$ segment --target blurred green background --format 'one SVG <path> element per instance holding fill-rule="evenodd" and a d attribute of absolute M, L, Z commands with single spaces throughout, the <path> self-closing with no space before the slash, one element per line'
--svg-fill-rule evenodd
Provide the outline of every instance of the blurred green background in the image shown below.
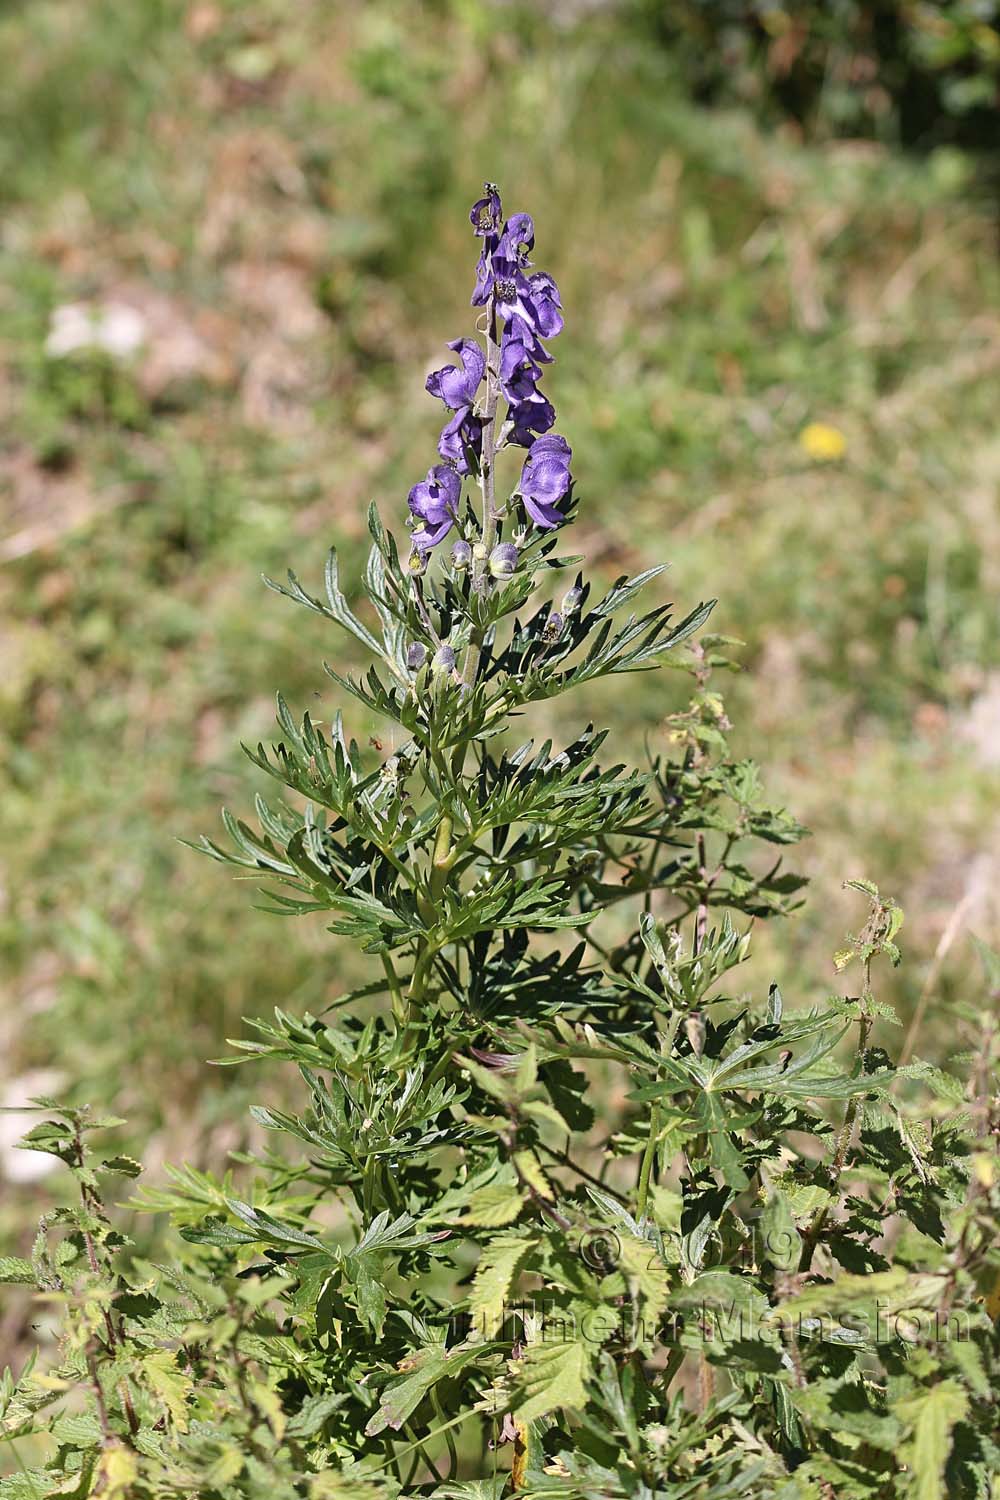
<path fill-rule="evenodd" d="M 407 489 L 432 463 L 439 413 L 422 388 L 447 339 L 468 333 L 475 248 L 465 214 L 487 175 L 537 221 L 537 262 L 559 280 L 568 318 L 548 385 L 573 448 L 582 515 L 575 542 L 600 577 L 669 560 L 669 592 L 682 608 L 717 594 L 716 628 L 741 639 L 746 672 L 726 687 L 737 752 L 758 758 L 769 787 L 815 834 L 795 855 L 814 883 L 801 914 L 760 934 L 750 979 L 779 978 L 793 1003 L 833 986 L 831 953 L 858 914 L 840 881 L 865 874 L 905 906 L 905 965 L 884 992 L 906 1016 L 931 995 L 920 1049 L 947 1055 L 949 998 L 979 984 L 967 932 L 997 940 L 1000 854 L 1000 516 L 997 9 L 993 4 L 621 4 L 263 0 L 8 0 L 0 6 L 0 586 L 4 778 L 0 1104 L 59 1089 L 123 1113 L 146 1160 L 221 1158 L 244 1139 L 243 1097 L 275 1086 L 261 1074 L 206 1068 L 252 1013 L 323 1006 L 363 964 L 308 920 L 289 926 L 252 909 L 253 892 L 176 842 L 216 830 L 219 803 L 246 808 L 258 783 L 237 748 L 270 733 L 274 690 L 327 721 L 338 706 L 320 664 L 346 643 L 264 590 L 258 575 L 292 566 L 311 585 L 333 540 L 350 578 L 362 561 L 368 500 L 401 522 Z M 615 724 L 618 753 L 640 756 L 685 688 L 666 672 L 599 693 L 587 707 Z M 6 1116 L 0 1162 L 9 1219 L 26 1224 L 42 1186 L 18 1179 L 38 1161 L 8 1147 L 24 1120 Z M 357 739 L 386 729 L 347 714 Z"/>

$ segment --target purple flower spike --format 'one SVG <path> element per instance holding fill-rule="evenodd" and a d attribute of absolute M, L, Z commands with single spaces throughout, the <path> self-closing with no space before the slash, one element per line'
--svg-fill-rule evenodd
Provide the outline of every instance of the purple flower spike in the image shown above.
<path fill-rule="evenodd" d="M 458 353 L 462 364 L 462 370 L 453 365 L 446 366 L 429 375 L 426 382 L 426 390 L 453 411 L 473 405 L 485 371 L 485 357 L 478 343 L 474 340 L 460 339 L 449 343 L 448 347 Z"/>
<path fill-rule="evenodd" d="M 442 540 L 454 524 L 461 495 L 461 478 L 454 469 L 446 465 L 438 465 L 428 471 L 426 480 L 414 486 L 409 493 L 408 502 L 411 513 L 424 523 L 411 537 L 414 547 L 422 551 L 432 548 Z"/>
<path fill-rule="evenodd" d="M 571 481 L 570 469 L 571 449 L 565 439 L 555 434 L 548 434 L 533 441 L 522 471 L 518 491 L 524 502 L 526 511 L 534 523 L 542 529 L 553 529 L 565 519 L 557 504 L 567 495 Z"/>

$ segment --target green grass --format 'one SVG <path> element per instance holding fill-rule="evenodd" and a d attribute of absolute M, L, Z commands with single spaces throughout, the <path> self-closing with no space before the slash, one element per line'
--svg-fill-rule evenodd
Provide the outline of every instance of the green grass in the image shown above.
<path fill-rule="evenodd" d="M 0 459 L 6 863 L 0 942 L 9 980 L 0 1019 L 6 1080 L 53 1068 L 70 1091 L 126 1114 L 153 1157 L 218 1156 L 244 1138 L 238 1096 L 272 1086 L 263 1076 L 204 1068 L 250 1013 L 323 1006 L 361 967 L 315 924 L 285 925 L 251 909 L 252 894 L 177 842 L 216 829 L 219 802 L 246 807 L 258 783 L 236 747 L 269 734 L 275 688 L 324 719 L 338 706 L 320 664 L 345 644 L 264 591 L 258 575 L 292 565 L 308 582 L 336 540 L 348 579 L 361 561 L 367 501 L 401 521 L 407 489 L 432 461 L 436 415 L 422 381 L 447 339 L 467 331 L 474 248 L 464 216 L 485 175 L 536 216 L 539 258 L 562 286 L 568 321 L 550 380 L 583 498 L 577 544 L 602 576 L 666 559 L 679 607 L 718 594 L 717 628 L 743 639 L 747 670 L 728 691 L 740 751 L 761 760 L 768 784 L 815 832 L 799 856 L 815 884 L 800 916 L 759 936 L 754 978 L 779 977 L 792 999 L 834 984 L 830 956 L 855 913 L 839 882 L 864 873 L 903 903 L 905 961 L 892 998 L 910 1014 L 956 906 L 966 906 L 940 970 L 922 1047 L 940 1055 L 951 1042 L 945 1006 L 971 967 L 966 927 L 996 938 L 997 739 L 974 727 L 999 719 L 996 381 L 1000 360 L 1000 286 L 992 210 L 970 161 L 949 150 L 921 160 L 862 145 L 813 146 L 686 103 L 669 65 L 608 12 L 567 25 L 476 1 L 354 7 L 38 0 L 0 12 L 6 90 L 0 104 L 0 402 L 9 413 Z M 135 365 L 55 362 L 43 350 L 55 307 L 104 297 L 138 305 L 155 335 Z M 683 689 L 669 672 L 597 694 L 587 708 L 616 725 L 618 753 L 640 755 Z M 819 463 L 800 441 L 811 421 L 843 433 L 843 458 Z M 382 727 L 348 716 L 360 742 Z"/>

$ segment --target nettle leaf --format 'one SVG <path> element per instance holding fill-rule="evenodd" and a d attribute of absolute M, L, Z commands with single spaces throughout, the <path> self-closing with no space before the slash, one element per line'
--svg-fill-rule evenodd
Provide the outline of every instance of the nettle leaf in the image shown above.
<path fill-rule="evenodd" d="M 0 1283 L 34 1285 L 36 1281 L 36 1275 L 30 1261 L 16 1257 L 0 1256 Z"/>
<path fill-rule="evenodd" d="M 554 1411 L 564 1409 L 579 1412 L 587 1402 L 587 1384 L 593 1369 L 595 1349 L 582 1338 L 572 1341 L 539 1342 L 528 1345 L 522 1360 L 511 1361 L 509 1366 L 515 1382 L 514 1410 L 519 1420 L 526 1424 Z"/>
<path fill-rule="evenodd" d="M 141 1367 L 142 1378 L 151 1391 L 162 1401 L 178 1431 L 187 1432 L 189 1413 L 189 1402 L 194 1389 L 193 1379 L 178 1367 L 176 1354 L 168 1350 L 157 1350 L 143 1356 Z"/>
<path fill-rule="evenodd" d="M 469 1296 L 469 1309 L 475 1331 L 486 1340 L 494 1337 L 502 1323 L 510 1288 L 518 1269 L 535 1245 L 534 1239 L 526 1237 L 500 1236 L 487 1245 L 480 1258 Z"/>
<path fill-rule="evenodd" d="M 484 1227 L 500 1227 L 508 1225 L 518 1218 L 527 1200 L 527 1194 L 517 1182 L 505 1183 L 497 1182 L 477 1189 L 472 1193 L 460 1221 L 464 1225 Z"/>
<path fill-rule="evenodd" d="M 944 1480 L 944 1471 L 952 1448 L 953 1430 L 966 1417 L 969 1407 L 969 1396 L 955 1381 L 948 1379 L 896 1402 L 892 1409 L 911 1434 L 903 1451 L 913 1474 L 913 1482 L 909 1489 L 915 1500 L 945 1500 L 947 1490 Z"/>

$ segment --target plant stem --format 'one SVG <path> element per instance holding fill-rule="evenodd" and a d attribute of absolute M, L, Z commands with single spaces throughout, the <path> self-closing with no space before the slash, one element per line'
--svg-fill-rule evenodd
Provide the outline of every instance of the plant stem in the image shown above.
<path fill-rule="evenodd" d="M 486 329 L 486 395 L 483 422 L 480 467 L 480 482 L 482 493 L 482 545 L 485 555 L 474 562 L 472 585 L 474 602 L 487 585 L 489 557 L 496 543 L 497 519 L 495 511 L 495 432 L 499 385 L 499 351 L 496 339 L 495 297 L 491 295 L 487 308 Z M 475 626 L 468 647 L 462 673 L 463 684 L 467 691 L 475 686 L 482 651 L 484 632 L 482 626 Z"/>
<path fill-rule="evenodd" d="M 383 951 L 381 955 L 382 962 L 388 981 L 392 1002 L 393 1014 L 398 1028 L 406 1027 L 406 1006 L 398 976 L 396 972 L 389 952 Z"/>
<path fill-rule="evenodd" d="M 649 1133 L 640 1168 L 638 1187 L 636 1215 L 640 1221 L 645 1215 L 649 1188 L 660 1125 L 660 1105 L 657 1101 L 652 1107 L 650 1116 Z"/>
<path fill-rule="evenodd" d="M 859 1095 L 852 1095 L 846 1108 L 844 1122 L 838 1137 L 831 1169 L 831 1201 L 838 1193 L 840 1180 L 846 1164 L 859 1108 Z M 830 1203 L 818 1209 L 804 1233 L 798 1269 L 800 1273 L 808 1272 L 811 1266 L 812 1258 L 829 1214 Z M 861 1014 L 859 1020 L 858 1053 L 862 1075 L 865 1067 L 865 1055 L 872 1025 L 872 1019 L 869 1007 L 872 998 L 870 974 L 871 964 L 870 958 L 866 963 L 864 992 L 861 998 Z"/>

